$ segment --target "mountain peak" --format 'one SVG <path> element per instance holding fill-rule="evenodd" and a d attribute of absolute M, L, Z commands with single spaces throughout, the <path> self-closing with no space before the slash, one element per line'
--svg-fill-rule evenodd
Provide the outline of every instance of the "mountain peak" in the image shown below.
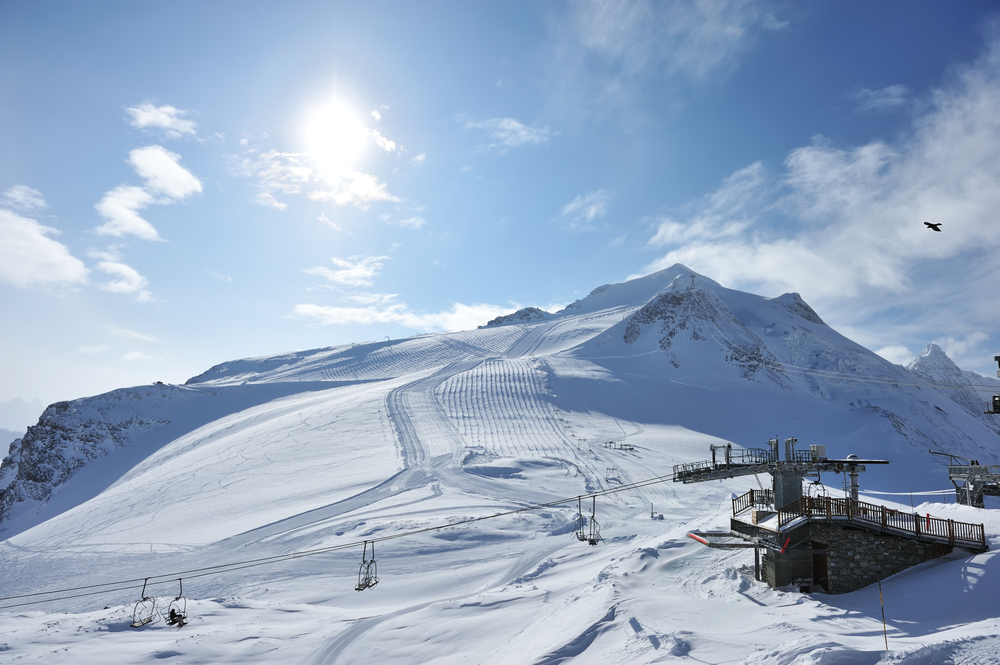
<path fill-rule="evenodd" d="M 708 278 L 693 271 L 681 264 L 674 264 L 668 268 L 640 277 L 629 279 L 623 282 L 599 286 L 586 297 L 568 305 L 558 313 L 562 314 L 569 313 L 575 314 L 619 307 L 641 307 L 654 297 L 663 291 L 674 287 L 675 280 L 682 276 L 687 276 L 697 281 L 697 288 L 709 290 L 722 289 L 720 285 Z"/>
<path fill-rule="evenodd" d="M 955 364 L 941 347 L 931 342 L 921 354 L 905 367 L 910 371 L 919 375 L 930 376 L 935 378 L 956 377 L 962 376 L 962 370 Z"/>

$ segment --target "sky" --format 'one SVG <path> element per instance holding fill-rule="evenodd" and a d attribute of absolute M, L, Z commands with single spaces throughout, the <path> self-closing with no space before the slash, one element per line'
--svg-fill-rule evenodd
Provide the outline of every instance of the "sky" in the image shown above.
<path fill-rule="evenodd" d="M 896 363 L 906 363 L 935 341 L 962 367 L 992 376 L 1000 343 L 995 283 L 1000 245 L 1000 12 L 992 2 L 546 2 L 298 2 L 44 3 L 2 0 L 0 18 L 0 401 L 53 402 L 159 380 L 177 384 L 224 360 L 473 327 L 519 307 L 559 308 L 598 287 L 680 263 L 729 287 L 772 297 L 795 290 L 834 328 Z"/>

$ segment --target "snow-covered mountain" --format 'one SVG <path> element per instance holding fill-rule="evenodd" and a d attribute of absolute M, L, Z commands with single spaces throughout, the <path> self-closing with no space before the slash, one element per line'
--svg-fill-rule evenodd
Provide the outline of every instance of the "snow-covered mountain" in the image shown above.
<path fill-rule="evenodd" d="M 184 662 L 644 662 L 687 657 L 705 662 L 822 662 L 827 652 L 871 663 L 882 639 L 876 595 L 867 590 L 832 598 L 805 598 L 759 586 L 745 575 L 753 554 L 701 549 L 683 537 L 688 529 L 727 525 L 731 493 L 757 487 L 754 478 L 687 486 L 664 483 L 601 498 L 595 505 L 605 543 L 592 548 L 573 539 L 576 505 L 523 512 L 442 531 L 412 532 L 664 475 L 676 463 L 705 459 L 713 442 L 759 447 L 775 435 L 826 445 L 830 454 L 888 458 L 891 465 L 865 473 L 862 488 L 924 500 L 949 487 L 946 471 L 929 447 L 1000 464 L 1000 426 L 981 412 L 993 381 L 961 371 L 934 345 L 908 367 L 895 366 L 833 330 L 796 293 L 769 298 L 732 290 L 678 265 L 651 275 L 599 288 L 555 314 L 530 307 L 474 330 L 224 362 L 179 386 L 156 384 L 51 405 L 11 448 L 0 469 L 0 580 L 8 596 L 304 552 L 388 536 L 401 537 L 378 545 L 380 585 L 359 595 L 353 589 L 361 547 L 184 581 L 194 620 L 180 633 L 149 629 L 127 641 L 120 639 L 140 589 L 40 605 L 47 612 L 0 616 L 13 632 L 0 649 L 40 662 L 89 662 L 119 644 L 122 663 L 177 657 Z M 975 587 L 955 584 L 968 561 L 936 561 L 883 583 L 898 622 L 890 634 L 905 662 L 934 662 L 927 643 L 951 656 L 999 646 L 992 603 L 999 585 L 989 553 L 974 559 L 985 573 Z M 938 627 L 905 601 L 915 574 L 936 578 L 937 604 L 962 616 Z M 918 510 L 986 524 L 995 545 L 1000 523 L 990 512 L 937 502 Z M 815 623 L 848 609 L 858 617 L 850 624 Z M 45 648 L 54 630 L 65 652 Z M 822 478 L 836 492 L 843 479 Z"/>

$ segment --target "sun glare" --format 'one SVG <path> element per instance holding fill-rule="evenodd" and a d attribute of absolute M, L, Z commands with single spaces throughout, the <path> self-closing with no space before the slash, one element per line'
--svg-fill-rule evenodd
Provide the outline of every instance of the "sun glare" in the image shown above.
<path fill-rule="evenodd" d="M 342 103 L 335 101 L 314 111 L 308 119 L 305 130 L 305 137 L 307 148 L 319 167 L 330 176 L 339 176 L 351 171 L 362 154 L 369 135 L 368 131 Z"/>

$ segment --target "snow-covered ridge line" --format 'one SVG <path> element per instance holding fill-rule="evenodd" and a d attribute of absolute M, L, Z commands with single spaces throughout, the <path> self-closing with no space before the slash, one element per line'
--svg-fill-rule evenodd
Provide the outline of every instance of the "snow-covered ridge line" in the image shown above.
<path fill-rule="evenodd" d="M 599 522 L 603 543 L 593 547 L 576 539 L 577 506 L 547 508 L 426 532 L 432 527 L 614 489 L 668 473 L 674 464 L 705 459 L 711 444 L 757 447 L 776 435 L 826 445 L 830 452 L 890 459 L 888 470 L 870 468 L 863 488 L 884 492 L 931 492 L 947 485 L 947 470 L 925 451 L 931 446 L 985 461 L 997 459 L 995 424 L 924 375 L 890 363 L 834 331 L 796 293 L 767 298 L 726 288 L 679 265 L 636 280 L 601 287 L 560 313 L 456 332 L 223 362 L 180 386 L 142 386 L 61 405 L 32 436 L 31 446 L 64 481 L 43 499 L 12 503 L 0 548 L 0 583 L 9 595 L 122 578 L 122 569 L 147 574 L 324 549 L 326 555 L 184 581 L 192 620 L 180 634 L 148 627 L 138 640 L 122 641 L 139 588 L 99 599 L 66 599 L 61 607 L 93 614 L 4 617 L 21 632 L 4 637 L 5 657 L 34 654 L 56 634 L 66 651 L 45 651 L 46 662 L 88 662 L 82 647 L 137 663 L 165 657 L 216 663 L 223 647 L 234 662 L 265 663 L 281 648 L 283 658 L 303 662 L 510 662 L 512 642 L 525 661 L 652 662 L 669 655 L 711 662 L 751 659 L 788 662 L 818 653 L 851 653 L 866 662 L 879 628 L 877 597 L 864 591 L 820 602 L 757 586 L 752 579 L 752 554 L 706 550 L 684 534 L 728 525 L 733 495 L 758 486 L 749 478 L 686 486 L 664 483 L 606 495 L 579 508 L 589 524 Z M 995 598 L 986 573 L 970 588 L 967 570 L 987 570 L 991 558 L 944 560 L 907 574 L 943 577 L 930 586 L 943 590 L 936 603 L 983 636 L 997 632 L 969 598 Z M 897 604 L 894 610 L 912 644 L 950 639 L 922 614 L 907 615 Z M 361 550 L 340 545 L 379 543 L 377 588 L 355 592 Z M 977 523 L 969 507 L 940 503 L 909 506 L 893 507 Z M 884 580 L 888 600 L 903 598 L 913 581 Z M 736 613 L 740 629 L 703 619 Z M 11 472 L 27 459 L 23 442 L 9 462 Z M 824 620 L 847 610 L 853 618 L 850 627 Z M 748 644 L 748 629 L 767 642 Z M 836 495 L 840 479 L 823 476 Z M 953 371 L 940 359 L 937 375 Z M 260 639 L 245 640 L 250 624 Z"/>

